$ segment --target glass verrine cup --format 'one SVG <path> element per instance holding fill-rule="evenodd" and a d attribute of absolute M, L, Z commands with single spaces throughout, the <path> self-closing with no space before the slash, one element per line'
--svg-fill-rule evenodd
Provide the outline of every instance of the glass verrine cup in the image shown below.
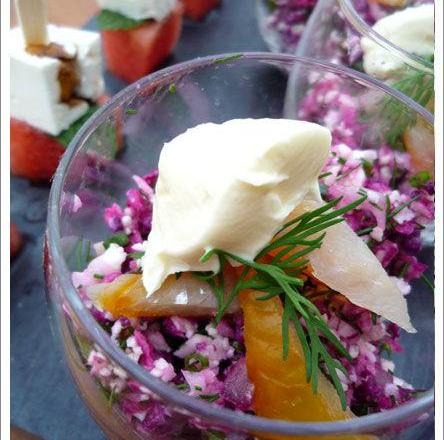
<path fill-rule="evenodd" d="M 345 65 L 388 83 L 393 87 L 412 98 L 423 106 L 433 111 L 434 100 L 433 83 L 434 79 L 433 57 L 424 57 L 408 51 L 386 38 L 373 28 L 375 22 L 386 16 L 420 4 L 430 4 L 431 1 L 401 2 L 395 7 L 391 7 L 365 0 L 319 0 L 316 7 L 307 23 L 305 30 L 295 53 L 300 56 L 307 56 Z M 372 55 L 364 55 L 363 44 L 373 47 Z"/>
<path fill-rule="evenodd" d="M 259 28 L 264 39 L 271 51 L 289 53 L 345 65 L 387 82 L 433 112 L 433 58 L 418 55 L 402 48 L 371 27 L 380 19 L 408 8 L 433 3 L 429 0 L 403 1 L 337 0 L 317 0 L 275 1 L 257 0 L 257 13 Z M 363 42 L 372 47 L 372 54 L 367 56 L 368 63 L 364 63 Z"/>
<path fill-rule="evenodd" d="M 349 128 L 347 132 L 359 148 L 378 148 L 381 144 L 381 134 L 390 127 L 381 119 L 379 103 L 388 101 L 413 124 L 422 124 L 433 133 L 433 118 L 428 112 L 396 91 L 359 73 L 323 62 L 290 56 L 261 53 L 247 53 L 206 57 L 173 66 L 141 79 L 118 94 L 89 120 L 74 139 L 63 158 L 53 182 L 49 204 L 47 237 L 45 251 L 45 274 L 52 321 L 64 349 L 65 359 L 81 395 L 96 421 L 110 439 L 289 438 L 354 438 L 353 433 L 375 434 L 389 438 L 419 438 L 432 425 L 434 367 L 433 358 L 433 297 L 420 285 L 409 296 L 413 322 L 419 333 L 404 336 L 405 352 L 397 361 L 398 373 L 419 389 L 429 389 L 413 400 L 392 410 L 339 422 L 297 423 L 263 418 L 227 409 L 192 397 L 155 377 L 128 356 L 112 339 L 106 326 L 101 326 L 88 306 L 88 299 L 79 294 L 72 283 L 72 272 L 84 268 L 88 260 L 89 244 L 102 241 L 109 233 L 103 219 L 104 208 L 124 201 L 126 191 L 133 186 L 132 176 L 145 174 L 156 167 L 162 145 L 189 128 L 204 122 L 221 122 L 234 118 L 276 118 L 298 116 L 318 123 L 322 118 L 304 103 L 317 86 L 333 79 L 335 89 L 346 92 L 349 100 L 366 121 L 366 130 Z M 128 410 L 128 400 L 136 396 L 144 402 L 144 415 Z M 101 359 L 102 375 L 92 370 L 89 360 L 92 352 Z M 318 104 L 318 111 L 325 112 L 337 104 L 322 99 Z M 288 84 L 288 73 L 298 70 L 297 82 Z M 160 414 L 155 423 L 151 423 L 153 413 Z"/>

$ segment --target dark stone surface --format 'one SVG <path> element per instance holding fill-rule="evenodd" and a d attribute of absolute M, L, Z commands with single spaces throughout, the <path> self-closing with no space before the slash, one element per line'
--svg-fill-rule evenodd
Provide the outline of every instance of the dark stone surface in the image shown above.
<path fill-rule="evenodd" d="M 11 189 L 11 217 L 23 234 L 25 246 L 12 264 L 11 277 L 11 423 L 41 436 L 46 440 L 87 440 L 104 438 L 103 434 L 89 415 L 77 392 L 61 357 L 61 350 L 55 343 L 49 324 L 45 299 L 42 269 L 42 238 L 45 227 L 49 186 L 35 186 L 22 179 L 12 178 Z M 254 0 L 224 0 L 222 7 L 211 13 L 203 23 L 185 22 L 182 37 L 174 55 L 169 58 L 167 65 L 206 55 L 230 52 L 267 50 L 258 33 L 254 11 Z M 112 94 L 124 87 L 125 83 L 106 74 L 107 93 Z M 96 29 L 93 20 L 85 26 L 89 29 Z"/>

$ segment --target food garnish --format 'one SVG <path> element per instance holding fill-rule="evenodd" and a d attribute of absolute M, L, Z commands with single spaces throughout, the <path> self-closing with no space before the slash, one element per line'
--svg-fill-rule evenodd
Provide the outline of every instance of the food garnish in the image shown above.
<path fill-rule="evenodd" d="M 246 361 L 249 378 L 255 385 L 253 396 L 253 408 L 257 415 L 274 419 L 281 419 L 293 421 L 332 421 L 348 419 L 356 417 L 350 410 L 345 408 L 345 402 L 336 395 L 335 388 L 322 373 L 317 376 L 317 392 L 313 393 L 311 388 L 306 379 L 306 371 L 304 367 L 305 357 L 304 349 L 295 335 L 298 331 L 298 327 L 293 327 L 298 320 L 290 322 L 291 327 L 289 334 L 290 345 L 287 358 L 283 360 L 280 350 L 283 343 L 283 335 L 281 331 L 281 323 L 288 325 L 286 314 L 287 305 L 283 307 L 277 296 L 267 301 L 258 301 L 260 293 L 250 290 L 241 293 L 240 300 L 244 318 L 244 334 L 246 350 Z M 345 438 L 351 440 L 361 440 L 369 436 L 353 435 Z M 270 436 L 270 438 L 281 439 L 285 436 Z M 336 437 L 333 439 L 341 439 L 346 437 Z M 343 367 L 338 363 L 338 369 Z"/>
<path fill-rule="evenodd" d="M 116 2 L 98 1 L 104 7 L 98 18 L 98 23 L 101 33 L 103 48 L 108 70 L 118 77 L 128 82 L 132 82 L 151 72 L 161 64 L 171 54 L 179 39 L 182 27 L 183 5 L 173 0 L 164 0 L 160 2 L 151 2 L 151 4 L 144 4 L 141 9 L 132 10 L 134 5 L 127 2 Z M 122 60 L 129 60 L 123 63 Z"/>
<path fill-rule="evenodd" d="M 391 145 L 395 147 L 400 147 L 400 139 L 404 133 L 412 127 L 417 121 L 416 116 L 410 111 L 405 110 L 403 104 L 396 99 L 391 97 L 386 97 L 383 101 L 378 120 L 383 121 L 384 125 L 387 129 L 383 130 L 386 141 Z M 391 86 L 413 99 L 425 108 L 429 105 L 434 96 L 434 75 L 420 70 L 412 69 L 402 72 L 402 79 L 394 82 Z M 410 149 L 414 152 L 416 149 Z M 406 142 L 407 145 L 411 142 Z"/>
<path fill-rule="evenodd" d="M 211 249 L 200 259 L 203 263 L 214 255 L 218 256 L 221 268 L 225 268 L 229 261 L 234 261 L 244 266 L 235 286 L 225 302 L 222 297 L 223 276 L 217 274 L 207 280 L 216 292 L 218 299 L 218 309 L 216 315 L 216 323 L 220 320 L 233 301 L 241 292 L 249 289 L 264 292 L 261 296 L 256 297 L 258 301 L 266 301 L 283 296 L 284 308 L 282 323 L 282 350 L 284 360 L 289 356 L 289 324 L 294 325 L 305 357 L 306 379 L 312 383 L 313 391 L 316 392 L 319 373 L 319 366 L 321 362 L 326 364 L 330 376 L 345 410 L 345 395 L 337 375 L 336 368 L 347 374 L 342 365 L 331 357 L 325 347 L 324 341 L 328 341 L 347 359 L 349 355 L 335 335 L 329 329 L 315 305 L 303 295 L 303 273 L 309 263 L 307 256 L 316 249 L 319 249 L 326 234 L 326 229 L 343 221 L 342 215 L 358 206 L 367 198 L 365 194 L 358 200 L 338 210 L 331 210 L 340 200 L 336 199 L 315 210 L 305 213 L 290 221 L 281 228 L 273 241 L 262 250 L 252 262 L 219 249 Z"/>
<path fill-rule="evenodd" d="M 143 19 L 136 20 L 117 12 L 105 9 L 102 9 L 97 17 L 97 25 L 100 30 L 126 30 L 138 27 L 145 23 L 147 20 Z"/>

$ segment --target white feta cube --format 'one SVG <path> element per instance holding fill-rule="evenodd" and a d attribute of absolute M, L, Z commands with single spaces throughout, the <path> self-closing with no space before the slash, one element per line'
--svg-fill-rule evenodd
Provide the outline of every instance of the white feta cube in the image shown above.
<path fill-rule="evenodd" d="M 76 70 L 80 80 L 80 83 L 76 90 L 76 95 L 88 99 L 96 99 L 104 93 L 104 83 L 102 73 L 102 60 L 100 36 L 99 33 L 77 29 L 50 25 L 48 30 L 50 41 L 60 44 L 71 54 L 74 49 L 76 56 Z"/>
<path fill-rule="evenodd" d="M 88 111 L 88 102 L 80 101 L 73 105 L 61 102 L 60 97 L 61 89 L 58 77 L 61 61 L 56 58 L 34 55 L 27 53 L 21 30 L 17 28 L 10 30 L 10 65 L 11 79 L 10 88 L 11 116 L 22 121 L 51 135 L 56 136 Z M 75 57 L 74 67 L 80 82 L 75 91 L 75 97 L 94 100 L 104 92 L 104 84 L 102 74 L 102 64 L 100 48 L 100 38 L 97 33 L 63 27 L 48 25 L 48 33 L 50 42 L 61 45 L 67 53 Z"/>
<path fill-rule="evenodd" d="M 159 21 L 168 16 L 175 7 L 177 2 L 176 0 L 96 0 L 101 9 L 105 9 L 119 13 L 129 18 L 136 20 L 153 19 Z"/>

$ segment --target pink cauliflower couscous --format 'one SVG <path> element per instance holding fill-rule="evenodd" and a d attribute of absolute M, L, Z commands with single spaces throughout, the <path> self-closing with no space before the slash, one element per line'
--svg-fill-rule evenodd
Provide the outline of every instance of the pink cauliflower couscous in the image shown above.
<path fill-rule="evenodd" d="M 308 20 L 318 4 L 318 0 L 263 0 L 268 12 L 265 21 L 265 27 L 266 31 L 277 35 L 279 43 L 279 52 L 295 54 L 306 27 Z M 328 35 L 330 40 L 325 42 L 326 46 L 331 48 L 330 57 L 336 61 L 362 70 L 359 64 L 362 60 L 361 37 L 347 20 L 336 2 L 324 2 L 324 6 L 332 5 L 332 8 L 326 10 L 329 15 L 327 21 L 324 26 L 333 26 Z M 399 5 L 393 4 L 393 6 L 372 0 L 349 0 L 356 13 L 367 25 L 372 26 L 380 19 L 397 11 L 402 7 L 413 7 L 433 3 L 433 0 L 410 0 Z"/>
<path fill-rule="evenodd" d="M 211 317 L 204 319 L 192 319 L 176 316 L 160 319 L 114 317 L 96 308 L 86 294 L 86 287 L 97 283 L 110 282 L 123 273 L 140 272 L 140 259 L 144 251 L 142 243 L 150 232 L 153 196 L 157 175 L 155 171 L 143 177 L 134 176 L 135 186 L 127 191 L 126 206 L 114 204 L 104 210 L 104 220 L 113 235 L 105 241 L 94 245 L 96 256 L 82 272 L 74 272 L 72 276 L 74 284 L 95 318 L 127 355 L 157 378 L 189 395 L 214 405 L 253 414 L 253 387 L 248 378 L 245 357 L 242 313 L 225 316 L 216 327 Z M 408 153 L 394 150 L 384 143 L 377 150 L 364 148 L 356 143 L 368 126 L 360 121 L 353 97 L 340 90 L 332 77 L 316 84 L 307 95 L 300 110 L 299 118 L 316 122 L 331 128 L 333 140 L 330 156 L 319 179 L 324 200 L 342 197 L 341 206 L 358 198 L 358 190 L 366 190 L 368 200 L 346 215 L 346 221 L 367 243 L 389 274 L 394 277 L 402 293 L 409 294 L 412 281 L 423 276 L 426 266 L 416 258 L 423 245 L 420 234 L 434 222 L 434 183 L 429 173 L 414 171 Z M 340 359 L 349 374 L 340 376 L 349 407 L 359 416 L 390 409 L 413 398 L 415 394 L 413 387 L 394 374 L 394 364 L 390 359 L 390 353 L 402 351 L 399 328 L 366 310 L 345 301 L 339 301 L 341 308 L 333 307 L 331 298 L 341 296 L 330 290 L 327 295 L 312 298 L 331 329 L 351 355 L 351 360 Z M 161 437 L 172 438 L 180 424 L 171 423 L 171 412 L 145 388 L 133 380 L 119 367 L 110 363 L 98 348 L 92 347 L 85 358 L 91 375 L 100 383 L 106 394 L 141 434 L 155 433 Z M 203 423 L 197 419 L 188 419 L 190 427 L 201 428 Z M 307 295 L 315 288 L 307 283 Z M 332 356 L 340 356 L 331 346 Z"/>
<path fill-rule="evenodd" d="M 94 315 L 114 340 L 134 362 L 138 363 L 155 376 L 192 396 L 223 407 L 253 413 L 252 404 L 253 387 L 248 378 L 245 362 L 245 349 L 242 336 L 242 314 L 223 318 L 218 326 L 214 327 L 211 320 L 196 320 L 175 316 L 163 319 L 129 319 L 122 317 L 116 320 L 88 303 Z M 352 362 L 342 360 L 350 374 L 341 378 L 347 397 L 347 402 L 357 414 L 362 415 L 391 408 L 412 398 L 414 391 L 410 385 L 394 375 L 394 363 L 384 356 L 388 353 L 401 351 L 398 326 L 372 316 L 371 312 L 348 303 L 342 310 L 341 318 L 323 301 L 314 301 L 330 327 L 351 354 Z M 140 432 L 173 434 L 167 430 L 171 429 L 169 409 L 151 397 L 149 390 L 129 379 L 121 368 L 110 364 L 100 350 L 94 349 L 89 354 L 87 361 L 91 373 L 105 389 L 112 393 L 121 410 Z M 130 271 L 138 270 L 138 261 L 127 257 L 129 253 L 140 252 L 139 242 L 132 238 L 146 235 L 146 224 L 138 221 L 140 212 L 151 212 L 150 201 L 140 187 L 127 198 L 130 210 L 119 210 L 114 206 L 106 210 L 105 218 L 114 231 L 118 232 L 125 228 L 118 214 L 134 216 L 131 220 L 134 228 L 129 235 L 129 242 L 125 248 L 113 243 L 100 255 L 80 274 L 74 273 L 73 278 L 81 287 L 80 292 L 90 283 L 111 281 L 123 272 L 115 270 L 118 265 Z M 397 245 L 396 253 L 403 255 L 404 260 L 410 262 L 409 269 L 398 275 L 398 283 L 406 294 L 410 291 L 409 281 L 423 272 L 424 268 L 408 250 Z M 383 232 L 375 238 L 376 255 L 387 268 L 393 259 L 387 255 L 386 247 L 390 248 L 407 231 L 394 229 L 390 234 L 391 239 L 386 238 L 385 223 L 380 223 Z M 377 225 L 377 219 L 373 212 L 376 208 L 371 204 L 350 215 L 350 223 L 354 229 L 363 227 L 361 211 L 369 210 L 367 214 Z M 350 154 L 350 150 L 339 143 L 339 148 L 333 147 L 332 152 L 346 153 L 350 162 L 362 156 Z M 367 161 L 372 156 L 374 169 L 379 173 L 382 167 L 377 155 L 366 155 Z M 342 156 L 333 155 L 327 167 L 335 170 L 334 165 Z M 413 210 L 414 218 L 424 219 L 422 209 Z M 341 161 L 341 166 L 336 175 L 341 175 L 344 167 L 355 165 Z M 329 187 L 324 181 L 327 188 L 331 188 L 332 196 L 338 196 L 338 185 Z M 98 271 L 105 277 L 99 280 L 91 275 L 92 271 Z M 97 264 L 97 260 L 109 258 L 106 263 Z M 404 222 L 413 222 L 410 214 Z M 144 180 L 153 182 L 151 175 Z M 379 154 L 388 154 L 382 150 Z"/>

